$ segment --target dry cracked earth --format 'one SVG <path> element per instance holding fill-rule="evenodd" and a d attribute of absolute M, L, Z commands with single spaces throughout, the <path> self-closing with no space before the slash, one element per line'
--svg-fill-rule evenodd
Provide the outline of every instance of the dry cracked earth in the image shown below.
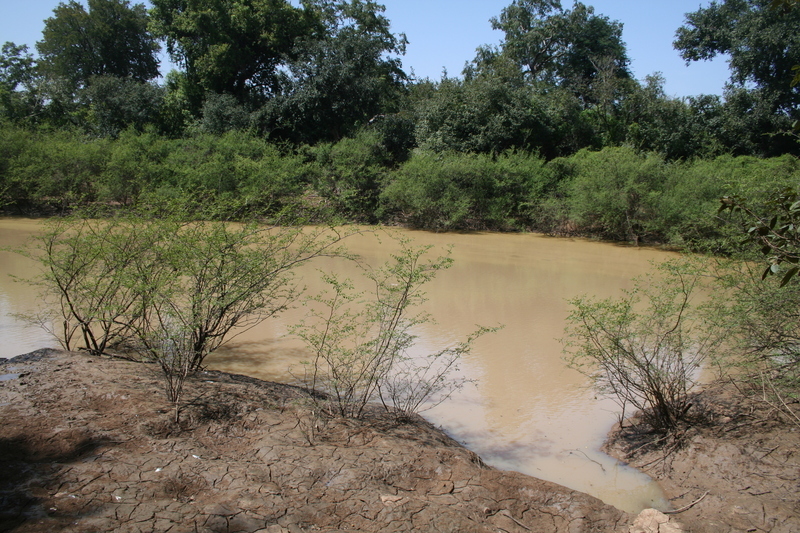
<path fill-rule="evenodd" d="M 55 531 L 78 532 L 289 532 L 318 531 L 555 532 L 628 531 L 633 518 L 593 497 L 523 475 L 487 467 L 480 459 L 419 418 L 401 423 L 375 409 L 363 422 L 317 417 L 307 394 L 298 388 L 215 372 L 202 373 L 190 381 L 180 425 L 174 425 L 158 374 L 151 365 L 50 350 L 41 350 L 0 364 L 0 417 L 0 531 L 35 532 Z"/>

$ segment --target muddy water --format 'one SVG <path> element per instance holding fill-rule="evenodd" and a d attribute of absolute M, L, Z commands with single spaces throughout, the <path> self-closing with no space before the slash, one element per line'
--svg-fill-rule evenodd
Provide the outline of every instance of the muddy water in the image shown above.
<path fill-rule="evenodd" d="M 420 355 L 458 342 L 478 326 L 504 325 L 500 332 L 481 338 L 461 366 L 462 374 L 477 381 L 441 405 L 423 414 L 494 466 L 516 470 L 586 492 L 627 511 L 637 511 L 647 506 L 667 507 L 660 489 L 649 478 L 598 452 L 605 435 L 619 414 L 614 402 L 596 399 L 583 376 L 563 365 L 560 341 L 567 312 L 566 298 L 586 293 L 602 297 L 616 295 L 633 277 L 651 269 L 650 261 L 667 259 L 669 253 L 579 240 L 555 239 L 534 235 L 472 234 L 467 235 L 401 231 L 419 244 L 452 245 L 455 264 L 428 286 L 426 310 L 437 318 L 437 324 L 421 327 L 415 352 Z M 208 359 L 211 367 L 268 379 L 293 381 L 302 371 L 298 362 L 308 357 L 301 343 L 287 335 L 287 326 L 301 320 L 307 311 L 300 307 L 237 336 L 224 350 Z M 10 356 L 54 343 L 38 330 L 21 331 L 20 324 L 5 316 L 6 312 L 32 309 L 36 299 L 27 287 L 0 279 L 0 329 L 4 340 L 0 356 Z M 390 238 L 367 235 L 351 238 L 348 247 L 375 266 L 388 258 L 396 246 Z M 338 260 L 324 260 L 304 268 L 300 273 L 309 293 L 319 290 L 317 268 L 356 277 L 350 265 Z M 36 228 L 30 221 L 0 220 L 0 247 L 16 243 Z M 31 265 L 22 259 L 0 252 L 0 270 L 23 275 L 31 271 Z"/>
<path fill-rule="evenodd" d="M 1 249 L 6 248 L 18 248 L 37 231 L 37 221 L 22 219 L 0 219 L 0 357 L 11 357 L 45 347 L 57 347 L 55 339 L 41 328 L 29 326 L 27 322 L 14 316 L 16 314 L 33 314 L 38 307 L 38 295 L 29 285 L 14 281 L 14 276 L 24 278 L 29 277 L 37 271 L 37 264 L 19 255 Z"/>

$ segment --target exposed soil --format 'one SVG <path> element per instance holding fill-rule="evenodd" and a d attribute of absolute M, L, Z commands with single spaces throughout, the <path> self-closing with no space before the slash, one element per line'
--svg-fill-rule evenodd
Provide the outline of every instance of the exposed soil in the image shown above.
<path fill-rule="evenodd" d="M 675 436 L 659 439 L 636 424 L 638 420 L 629 421 L 627 427 L 612 432 L 605 451 L 645 472 L 658 481 L 676 509 L 692 506 L 680 513 L 680 521 L 689 529 L 696 532 L 760 532 L 785 533 L 800 532 L 800 426 L 765 402 L 737 391 L 731 384 L 715 386 L 704 391 L 695 398 L 695 420 Z"/>
<path fill-rule="evenodd" d="M 527 476 L 488 467 L 479 458 L 419 418 L 402 423 L 376 409 L 363 422 L 317 417 L 307 393 L 297 388 L 219 372 L 205 372 L 190 380 L 181 425 L 174 425 L 158 374 L 151 365 L 42 349 L 0 364 L 0 530 L 26 532 L 63 531 L 175 532 L 426 531 L 588 532 L 593 531 L 628 531 L 632 517 L 585 494 Z M 779 490 L 773 485 L 752 481 L 743 493 L 768 491 L 776 509 L 795 510 L 797 486 L 788 480 Z M 789 449 L 782 446 L 767 454 L 776 443 L 765 443 L 758 451 L 761 462 L 795 463 Z M 692 490 L 683 497 L 688 500 L 704 489 L 691 477 Z M 744 516 L 754 520 L 749 505 Z M 716 493 L 705 504 L 717 501 Z"/>

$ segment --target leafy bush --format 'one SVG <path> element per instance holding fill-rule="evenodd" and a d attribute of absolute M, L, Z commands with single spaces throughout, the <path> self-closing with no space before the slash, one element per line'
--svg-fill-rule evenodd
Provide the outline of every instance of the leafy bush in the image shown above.
<path fill-rule="evenodd" d="M 599 300 L 583 297 L 573 299 L 564 341 L 567 364 L 589 376 L 598 391 L 615 399 L 622 408 L 621 420 L 629 406 L 641 411 L 644 419 L 656 430 L 669 431 L 676 429 L 691 407 L 688 394 L 695 385 L 697 372 L 703 362 L 721 346 L 727 333 L 725 328 L 715 327 L 712 322 L 701 321 L 700 308 L 694 301 L 703 273 L 702 269 L 690 263 L 666 262 L 658 267 L 658 273 L 636 281 L 634 289 L 627 291 L 622 298 Z"/>
<path fill-rule="evenodd" d="M 584 231 L 612 239 L 638 241 L 653 235 L 655 229 L 652 223 L 656 216 L 657 204 L 667 173 L 667 167 L 660 156 L 637 154 L 632 148 L 606 148 L 598 152 L 581 151 L 573 158 L 576 169 L 575 177 L 569 186 L 569 201 L 571 217 Z"/>
<path fill-rule="evenodd" d="M 357 418 L 361 417 L 368 402 L 379 399 L 388 411 L 391 406 L 399 416 L 407 416 L 417 412 L 424 405 L 437 405 L 465 383 L 463 379 L 451 379 L 462 354 L 468 354 L 475 338 L 492 330 L 481 328 L 459 344 L 424 357 L 408 354 L 416 339 L 411 329 L 421 324 L 433 322 L 430 315 L 414 310 L 425 301 L 423 286 L 452 264 L 450 256 L 426 257 L 431 247 L 414 248 L 408 240 L 400 240 L 401 250 L 379 269 L 364 271 L 376 291 L 367 301 L 360 300 L 351 282 L 328 275 L 324 277 L 331 290 L 311 298 L 312 324 L 304 323 L 294 328 L 294 332 L 303 339 L 313 353 L 314 359 L 308 362 L 304 380 L 309 389 L 323 392 L 325 397 L 316 396 L 328 414 Z"/>
<path fill-rule="evenodd" d="M 357 136 L 351 139 L 344 139 L 334 144 L 324 144 L 308 149 L 317 167 L 317 174 L 314 180 L 314 189 L 337 211 L 349 219 L 365 222 L 375 222 L 375 214 L 379 195 L 384 183 L 392 157 L 384 145 L 380 134 L 375 131 L 361 130 Z"/>
<path fill-rule="evenodd" d="M 519 153 L 505 153 L 494 159 L 488 155 L 438 154 L 420 151 L 392 175 L 392 179 L 381 195 L 381 219 L 395 220 L 423 228 L 440 230 L 467 229 L 515 229 L 526 225 L 530 214 L 531 198 L 541 194 L 548 186 L 543 169 L 543 161 L 537 157 Z"/>
<path fill-rule="evenodd" d="M 56 309 L 60 316 L 52 322 L 60 329 L 54 332 L 66 349 L 76 349 L 76 334 L 91 353 L 100 354 L 119 346 L 135 346 L 146 355 L 157 359 L 164 332 L 183 331 L 192 350 L 191 370 L 201 369 L 205 357 L 225 342 L 232 330 L 253 325 L 284 310 L 300 294 L 291 274 L 296 266 L 321 255 L 340 254 L 336 244 L 348 233 L 324 228 L 307 232 L 300 228 L 273 228 L 252 224 L 235 225 L 218 222 L 183 222 L 178 218 L 144 219 L 133 217 L 99 221 L 72 219 L 57 219 L 21 253 L 40 262 L 44 268 L 42 276 L 29 281 L 42 288 L 48 309 Z"/>

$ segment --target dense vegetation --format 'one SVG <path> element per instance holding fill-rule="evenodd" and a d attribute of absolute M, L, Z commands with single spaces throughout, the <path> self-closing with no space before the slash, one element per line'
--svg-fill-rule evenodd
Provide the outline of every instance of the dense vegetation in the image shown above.
<path fill-rule="evenodd" d="M 137 206 L 190 197 L 200 207 L 224 198 L 226 210 L 197 212 L 198 217 L 232 217 L 246 212 L 269 218 L 290 212 L 313 218 L 332 212 L 350 221 L 397 223 L 438 230 L 463 229 L 530 230 L 648 242 L 717 244 L 720 233 L 713 220 L 716 200 L 725 194 L 762 200 L 769 189 L 797 184 L 797 144 L 789 133 L 798 114 L 792 66 L 800 61 L 795 30 L 800 10 L 775 11 L 769 0 L 727 0 L 689 14 L 674 45 L 688 62 L 731 53 L 731 79 L 724 96 L 668 97 L 658 73 L 638 82 L 632 78 L 620 24 L 577 1 L 570 9 L 553 0 L 515 0 L 489 23 L 506 35 L 499 47 L 482 46 L 459 78 L 412 79 L 402 69 L 405 35 L 392 33 L 381 6 L 369 0 L 306 0 L 298 7 L 284 0 L 215 0 L 201 4 L 184 0 L 153 0 L 151 10 L 124 0 L 90 0 L 87 7 L 73 1 L 59 5 L 45 23 L 36 58 L 25 47 L 6 42 L 0 55 L 0 201 L 10 213 L 60 212 L 85 204 Z M 159 83 L 157 53 L 163 44 L 178 68 Z"/>
<path fill-rule="evenodd" d="M 75 131 L 40 131 L 7 124 L 0 132 L 0 149 L 5 202 L 19 211 L 65 210 L 79 204 L 152 207 L 169 200 L 182 199 L 195 204 L 197 218 L 228 218 L 251 214 L 272 218 L 290 213 L 319 218 L 331 213 L 360 222 L 398 223 L 438 230 L 482 229 L 543 231 L 555 234 L 590 234 L 612 239 L 681 244 L 709 243 L 723 236 L 715 217 L 722 195 L 735 195 L 755 200 L 766 199 L 771 191 L 799 181 L 800 165 L 792 155 L 766 159 L 729 155 L 686 161 L 670 161 L 660 154 L 638 152 L 629 146 L 606 147 L 598 151 L 584 149 L 572 155 L 549 160 L 524 151 L 508 151 L 496 154 L 420 151 L 401 164 L 395 163 L 379 132 L 364 131 L 352 138 L 287 151 L 249 133 L 202 134 L 172 139 L 150 132 L 124 131 L 117 139 L 89 138 Z M 224 200 L 225 210 L 210 211 L 213 199 Z"/>

